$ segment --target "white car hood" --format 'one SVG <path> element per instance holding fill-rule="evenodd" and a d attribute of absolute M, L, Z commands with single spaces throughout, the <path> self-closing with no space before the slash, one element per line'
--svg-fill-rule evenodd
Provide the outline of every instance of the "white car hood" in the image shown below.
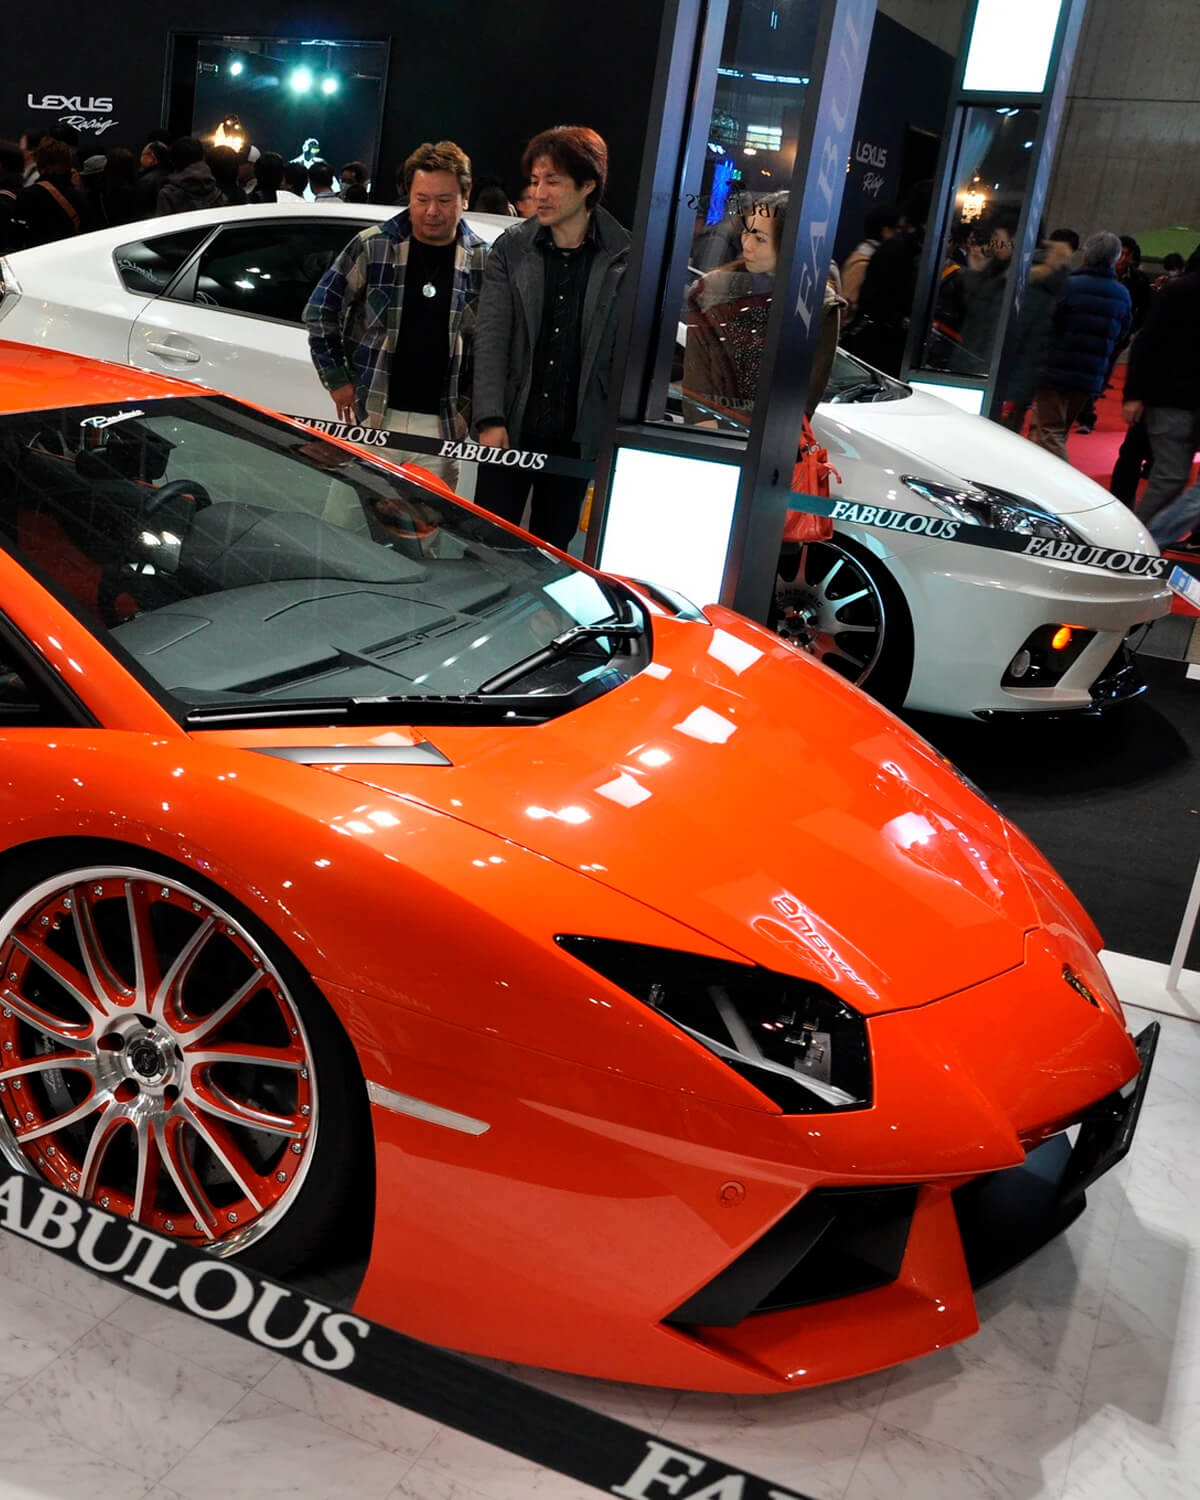
<path fill-rule="evenodd" d="M 1113 504 L 1112 495 L 1064 461 L 994 422 L 965 412 L 938 397 L 916 391 L 901 400 L 873 403 L 822 404 L 815 415 L 814 430 L 830 447 L 830 456 L 836 465 L 838 452 L 848 459 L 860 458 L 900 474 L 911 473 L 921 478 L 993 484 L 1059 515 L 1079 514 Z"/>

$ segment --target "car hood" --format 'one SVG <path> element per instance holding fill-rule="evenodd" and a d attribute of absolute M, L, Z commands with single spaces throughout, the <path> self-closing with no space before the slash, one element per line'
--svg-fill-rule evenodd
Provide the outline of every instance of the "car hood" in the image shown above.
<path fill-rule="evenodd" d="M 821 405 L 813 421 L 816 434 L 828 447 L 834 465 L 861 459 L 898 478 L 905 473 L 943 481 L 990 482 L 1061 515 L 1078 514 L 1114 504 L 1112 495 L 1085 475 L 1037 445 L 989 420 L 964 412 L 940 398 L 917 391 L 896 401 Z M 867 498 L 876 498 L 877 479 Z M 909 499 L 908 491 L 900 490 L 901 501 Z M 919 503 L 904 508 L 925 509 Z M 845 493 L 852 494 L 852 487 L 843 485 Z"/>
<path fill-rule="evenodd" d="M 937 753 L 864 695 L 762 629 L 714 607 L 711 625 L 657 618 L 653 662 L 634 679 L 585 706 L 536 727 L 429 726 L 420 731 L 450 764 L 420 766 L 347 760 L 332 749 L 323 769 L 428 806 L 577 871 L 688 926 L 741 958 L 822 982 L 867 1014 L 921 1005 L 1021 964 L 1025 933 L 1039 918 L 1008 845 L 1005 821 L 959 780 Z M 574 929 L 583 935 L 622 937 L 596 926 L 582 905 Z"/>

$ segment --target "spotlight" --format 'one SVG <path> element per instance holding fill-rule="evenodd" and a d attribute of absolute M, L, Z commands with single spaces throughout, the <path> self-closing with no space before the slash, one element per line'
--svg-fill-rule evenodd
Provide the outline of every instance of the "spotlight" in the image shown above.
<path fill-rule="evenodd" d="M 229 71 L 230 75 L 236 77 L 241 75 L 244 70 L 244 63 L 240 60 L 235 60 L 229 66 Z"/>
<path fill-rule="evenodd" d="M 297 67 L 290 76 L 289 83 L 292 90 L 299 94 L 306 93 L 311 90 L 313 82 L 313 75 L 307 67 Z"/>
<path fill-rule="evenodd" d="M 321 92 L 327 96 L 335 94 L 338 90 L 339 86 L 339 81 L 337 77 L 333 76 L 328 76 L 321 82 Z"/>
<path fill-rule="evenodd" d="M 246 133 L 237 115 L 228 115 L 221 121 L 213 135 L 213 142 L 215 146 L 228 145 L 236 151 L 240 151 L 245 143 Z"/>

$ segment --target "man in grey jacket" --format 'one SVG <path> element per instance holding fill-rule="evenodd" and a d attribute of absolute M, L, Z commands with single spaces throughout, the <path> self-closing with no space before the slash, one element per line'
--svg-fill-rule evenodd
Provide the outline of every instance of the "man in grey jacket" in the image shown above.
<path fill-rule="evenodd" d="M 597 132 L 573 125 L 545 131 L 530 141 L 521 164 L 534 190 L 535 215 L 504 233 L 494 244 L 485 269 L 475 337 L 474 407 L 480 444 L 489 447 L 526 449 L 568 457 L 594 458 L 602 435 L 611 381 L 619 292 L 628 259 L 629 235 L 599 204 L 607 177 L 607 147 Z M 509 521 L 519 523 L 531 488 L 530 531 L 564 550 L 575 535 L 588 480 L 489 464 L 479 466 L 475 502 Z"/>

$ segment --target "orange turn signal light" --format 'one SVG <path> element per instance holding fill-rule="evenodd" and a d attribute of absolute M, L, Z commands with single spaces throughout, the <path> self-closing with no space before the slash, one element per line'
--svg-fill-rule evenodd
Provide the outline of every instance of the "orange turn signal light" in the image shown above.
<path fill-rule="evenodd" d="M 1053 650 L 1058 651 L 1066 649 L 1070 644 L 1073 638 L 1074 627 L 1067 625 L 1062 625 L 1052 637 L 1051 646 Z"/>

